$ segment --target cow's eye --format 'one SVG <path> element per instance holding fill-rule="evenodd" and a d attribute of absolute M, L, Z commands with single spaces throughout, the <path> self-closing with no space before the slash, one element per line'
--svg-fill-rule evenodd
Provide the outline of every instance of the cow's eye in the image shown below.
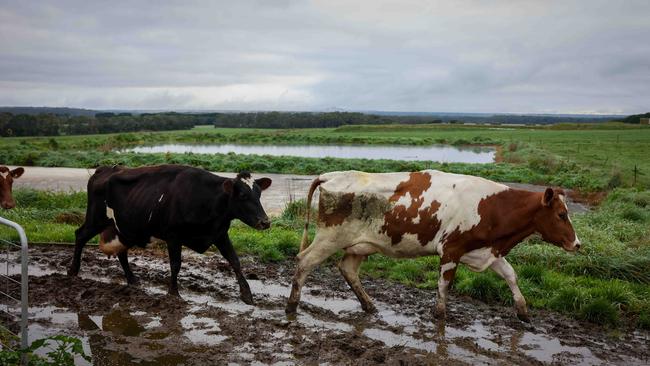
<path fill-rule="evenodd" d="M 245 193 L 241 193 L 238 195 L 239 199 L 246 199 L 246 195 Z"/>
<path fill-rule="evenodd" d="M 567 213 L 560 213 L 559 216 L 562 220 L 567 220 L 567 217 L 568 219 Z"/>

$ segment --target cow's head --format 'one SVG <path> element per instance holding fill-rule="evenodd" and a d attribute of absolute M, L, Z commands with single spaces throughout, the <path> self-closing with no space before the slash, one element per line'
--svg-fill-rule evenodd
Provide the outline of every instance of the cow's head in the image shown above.
<path fill-rule="evenodd" d="M 542 207 L 535 217 L 536 230 L 541 234 L 544 241 L 551 243 L 568 251 L 577 251 L 581 244 L 575 232 L 568 214 L 568 209 L 565 200 L 566 195 L 563 190 L 557 189 L 547 188 L 542 195 L 541 201 Z"/>
<path fill-rule="evenodd" d="M 12 195 L 12 190 L 13 180 L 19 178 L 24 172 L 24 168 L 20 167 L 13 170 L 11 170 L 5 166 L 0 166 L 0 206 L 4 209 L 11 209 L 15 207 L 15 201 Z"/>
<path fill-rule="evenodd" d="M 223 184 L 223 189 L 230 196 L 229 201 L 229 210 L 232 216 L 240 220 L 246 224 L 259 230 L 269 229 L 270 225 L 270 221 L 260 202 L 261 192 L 269 187 L 272 181 L 268 178 L 262 178 L 253 180 L 249 172 L 240 172 L 235 179 L 227 179 Z"/>

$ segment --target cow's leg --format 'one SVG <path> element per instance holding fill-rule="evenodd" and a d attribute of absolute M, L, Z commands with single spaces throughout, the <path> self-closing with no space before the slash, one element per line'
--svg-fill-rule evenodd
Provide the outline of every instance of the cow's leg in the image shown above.
<path fill-rule="evenodd" d="M 178 282 L 177 280 L 181 265 L 181 250 L 182 246 L 177 243 L 168 241 L 167 244 L 168 251 L 170 263 L 171 275 L 170 284 L 168 293 L 171 295 L 180 297 L 178 289 Z"/>
<path fill-rule="evenodd" d="M 84 247 L 87 242 L 102 231 L 102 229 L 98 229 L 84 222 L 84 224 L 75 231 L 75 247 L 72 261 L 68 270 L 68 275 L 72 276 L 76 276 L 79 271 L 82 252 Z"/>
<path fill-rule="evenodd" d="M 234 272 L 235 272 L 236 278 L 240 288 L 240 297 L 245 304 L 253 305 L 254 303 L 251 291 L 248 283 L 243 275 L 238 257 L 235 251 L 229 238 L 226 235 L 225 239 L 221 240 L 217 246 L 217 247 L 223 256 L 230 264 Z"/>
<path fill-rule="evenodd" d="M 123 251 L 117 254 L 120 263 L 124 271 L 127 282 L 130 285 L 134 285 L 138 283 L 139 282 L 138 278 L 134 275 L 130 268 L 128 261 L 127 251 Z"/>
<path fill-rule="evenodd" d="M 506 281 L 512 292 L 518 319 L 528 323 L 530 320 L 527 311 L 526 302 L 518 286 L 516 273 L 510 264 L 503 257 L 499 257 L 490 266 L 496 273 Z"/>
<path fill-rule="evenodd" d="M 301 289 L 309 273 L 318 265 L 337 251 L 340 247 L 331 241 L 319 240 L 317 235 L 312 244 L 305 250 L 298 254 L 298 264 L 292 282 L 292 290 L 285 309 L 286 313 L 291 314 L 296 312 L 298 304 L 300 300 L 301 293 Z"/>
<path fill-rule="evenodd" d="M 360 302 L 363 310 L 369 313 L 373 313 L 377 311 L 370 298 L 363 288 L 358 276 L 360 265 L 367 256 L 346 253 L 339 264 L 339 268 L 341 273 L 346 280 L 348 284 L 355 294 Z"/>
<path fill-rule="evenodd" d="M 441 258 L 440 273 L 438 283 L 438 294 L 434 316 L 437 318 L 444 318 L 446 315 L 446 303 L 449 284 L 453 281 L 457 267 L 458 263 L 447 258 Z"/>

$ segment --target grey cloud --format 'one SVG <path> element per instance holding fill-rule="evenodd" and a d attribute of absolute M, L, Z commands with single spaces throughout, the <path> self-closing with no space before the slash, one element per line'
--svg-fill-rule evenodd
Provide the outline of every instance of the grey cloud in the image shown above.
<path fill-rule="evenodd" d="M 350 109 L 491 112 L 559 112 L 632 113 L 646 111 L 649 88 L 650 30 L 650 3 L 643 1 L 456 1 L 415 1 L 348 1 L 126 2 L 53 1 L 35 2 L 0 2 L 0 105 L 62 105 L 93 108 L 148 108 L 301 109 L 345 108 Z"/>

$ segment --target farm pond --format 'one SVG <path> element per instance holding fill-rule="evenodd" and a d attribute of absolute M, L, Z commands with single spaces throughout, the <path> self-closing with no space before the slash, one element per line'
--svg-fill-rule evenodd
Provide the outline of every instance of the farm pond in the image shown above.
<path fill-rule="evenodd" d="M 201 255 L 185 250 L 179 280 L 181 299 L 165 294 L 169 273 L 166 250 L 158 247 L 132 251 L 131 260 L 133 270 L 142 283 L 138 286 L 126 286 L 118 260 L 105 258 L 96 247 L 86 247 L 79 277 L 69 277 L 64 273 L 74 248 L 66 246 L 31 246 L 30 251 L 29 305 L 30 318 L 29 329 L 31 340 L 54 334 L 72 335 L 82 339 L 86 353 L 91 354 L 95 365 L 116 365 L 136 363 L 143 365 L 266 364 L 286 365 L 297 364 L 514 364 L 644 364 L 648 362 L 650 342 L 649 332 L 620 330 L 615 332 L 592 324 L 574 321 L 557 314 L 531 309 L 532 323 L 526 324 L 517 320 L 509 307 L 494 306 L 470 299 L 450 296 L 447 321 L 433 321 L 432 312 L 436 291 L 411 288 L 381 279 L 363 278 L 364 285 L 380 311 L 374 315 L 365 314 L 333 263 L 324 264 L 311 275 L 303 292 L 303 303 L 296 316 L 287 318 L 284 309 L 294 265 L 291 261 L 267 264 L 247 256 L 241 257 L 243 269 L 249 281 L 256 302 L 255 306 L 246 305 L 239 298 L 238 287 L 228 264 L 217 252 Z M 17 255 L 10 253 L 10 263 L 0 270 L 12 274 L 18 271 Z M 4 303 L 4 310 L 18 311 Z"/>
<path fill-rule="evenodd" d="M 493 147 L 474 146 L 470 147 L 442 145 L 423 146 L 379 145 L 255 145 L 233 144 L 207 145 L 181 144 L 165 144 L 161 145 L 135 147 L 124 151 L 140 153 L 190 153 L 204 154 L 225 153 L 248 154 L 282 156 L 291 156 L 321 158 L 329 157 L 334 158 L 385 159 L 393 160 L 453 162 L 468 163 L 489 163 L 494 161 L 496 151 Z"/>

